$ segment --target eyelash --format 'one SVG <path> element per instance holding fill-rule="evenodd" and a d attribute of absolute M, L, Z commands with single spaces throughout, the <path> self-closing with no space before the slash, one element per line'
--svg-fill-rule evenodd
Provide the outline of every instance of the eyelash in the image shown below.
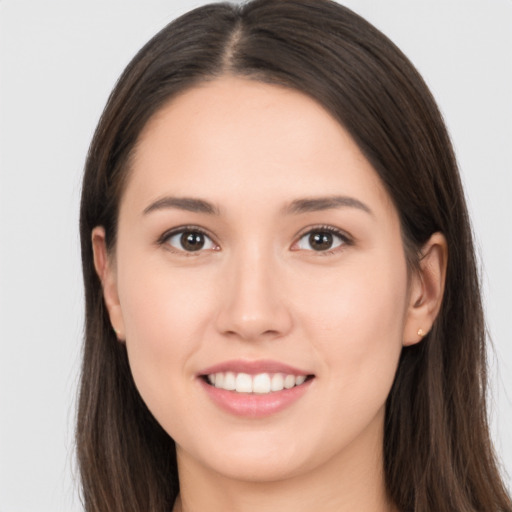
<path fill-rule="evenodd" d="M 192 233 L 199 234 L 208 239 L 215 245 L 215 249 L 205 249 L 207 250 L 219 250 L 218 245 L 210 235 L 203 229 L 197 226 L 191 225 L 183 226 L 167 231 L 158 239 L 157 243 L 162 246 L 166 245 L 167 249 L 175 253 L 188 257 L 192 257 L 201 255 L 206 250 L 202 248 L 196 251 L 189 251 L 171 246 L 169 242 L 172 237 L 185 234 L 186 233 Z"/>
<path fill-rule="evenodd" d="M 162 246 L 166 245 L 168 250 L 189 257 L 198 256 L 202 254 L 205 250 L 210 251 L 216 251 L 220 249 L 218 245 L 210 235 L 203 229 L 197 226 L 191 225 L 183 226 L 167 231 L 158 239 L 157 243 Z M 314 253 L 320 256 L 326 256 L 334 254 L 343 249 L 343 247 L 353 245 L 353 240 L 347 234 L 332 226 L 326 225 L 311 226 L 303 230 L 298 236 L 292 246 L 299 244 L 302 239 L 315 233 L 329 233 L 340 239 L 341 243 L 332 249 L 314 251 L 316 250 L 312 249 L 307 251 Z M 210 240 L 215 246 L 213 249 L 200 249 L 196 251 L 189 251 L 182 249 L 178 249 L 170 245 L 169 241 L 172 237 L 188 233 L 195 233 L 203 236 Z M 292 250 L 298 251 L 301 248 Z"/>
<path fill-rule="evenodd" d="M 341 243 L 336 247 L 322 251 L 316 251 L 313 249 L 308 251 L 316 254 L 319 256 L 327 256 L 335 254 L 344 249 L 344 247 L 353 245 L 353 240 L 347 234 L 335 227 L 327 225 L 322 225 L 318 226 L 310 226 L 304 229 L 298 237 L 296 242 L 292 245 L 297 245 L 302 239 L 315 233 L 329 233 L 340 239 Z"/>

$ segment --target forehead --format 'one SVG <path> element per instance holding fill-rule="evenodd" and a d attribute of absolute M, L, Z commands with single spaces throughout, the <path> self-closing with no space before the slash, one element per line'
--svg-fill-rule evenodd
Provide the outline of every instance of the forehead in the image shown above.
<path fill-rule="evenodd" d="M 170 194 L 204 196 L 221 203 L 230 197 L 255 194 L 282 201 L 299 196 L 345 193 L 369 196 L 389 207 L 389 198 L 376 173 L 342 125 L 315 100 L 296 90 L 241 78 L 225 77 L 192 88 L 174 98 L 155 114 L 141 133 L 133 159 L 127 194 L 135 192 L 139 198 L 154 199 L 156 195 Z"/>

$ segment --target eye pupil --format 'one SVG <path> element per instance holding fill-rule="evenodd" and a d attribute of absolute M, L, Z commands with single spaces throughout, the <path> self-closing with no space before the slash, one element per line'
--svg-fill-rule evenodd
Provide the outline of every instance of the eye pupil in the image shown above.
<path fill-rule="evenodd" d="M 319 251 L 326 250 L 331 248 L 333 244 L 333 235 L 328 232 L 316 232 L 309 235 L 309 243 L 313 250 Z"/>
<path fill-rule="evenodd" d="M 184 232 L 181 236 L 181 244 L 183 248 L 187 251 L 197 251 L 202 249 L 205 244 L 205 238 L 203 234 L 198 232 Z"/>

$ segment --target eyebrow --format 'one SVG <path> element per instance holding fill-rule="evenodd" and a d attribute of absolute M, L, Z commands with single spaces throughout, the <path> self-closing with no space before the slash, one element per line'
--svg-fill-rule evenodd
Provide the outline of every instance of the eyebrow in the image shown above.
<path fill-rule="evenodd" d="M 320 211 L 344 207 L 355 208 L 363 211 L 371 215 L 374 215 L 372 211 L 366 204 L 355 198 L 346 196 L 329 196 L 325 197 L 321 197 L 298 199 L 291 202 L 285 209 L 285 213 L 290 214 L 297 214 Z"/>
<path fill-rule="evenodd" d="M 328 196 L 322 197 L 296 199 L 284 208 L 284 214 L 300 214 L 344 207 L 349 207 L 358 209 L 372 215 L 374 214 L 369 207 L 358 199 L 346 196 Z M 144 209 L 143 214 L 145 215 L 151 212 L 166 209 L 177 209 L 197 213 L 202 213 L 212 215 L 219 215 L 219 210 L 216 206 L 209 202 L 201 199 L 186 197 L 179 197 L 167 196 L 157 200 Z"/>
<path fill-rule="evenodd" d="M 206 201 L 201 199 L 186 197 L 175 197 L 167 196 L 157 200 L 144 209 L 143 213 L 146 215 L 151 212 L 170 208 L 175 209 L 183 210 L 196 213 L 201 213 L 213 215 L 219 215 L 219 211 L 217 207 Z"/>

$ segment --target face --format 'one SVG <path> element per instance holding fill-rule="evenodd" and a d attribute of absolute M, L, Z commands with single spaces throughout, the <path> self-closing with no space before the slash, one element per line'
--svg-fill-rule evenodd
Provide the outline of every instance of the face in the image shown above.
<path fill-rule="evenodd" d="M 195 87 L 170 102 L 150 121 L 141 135 L 120 207 L 117 245 L 108 265 L 104 292 L 113 325 L 126 343 L 133 377 L 142 397 L 160 424 L 176 440 L 178 459 L 230 477 L 258 480 L 275 479 L 308 473 L 333 462 L 374 459 L 382 442 L 384 408 L 410 321 L 411 293 L 398 216 L 379 178 L 345 130 L 315 101 L 296 91 L 244 79 L 224 78 Z"/>

